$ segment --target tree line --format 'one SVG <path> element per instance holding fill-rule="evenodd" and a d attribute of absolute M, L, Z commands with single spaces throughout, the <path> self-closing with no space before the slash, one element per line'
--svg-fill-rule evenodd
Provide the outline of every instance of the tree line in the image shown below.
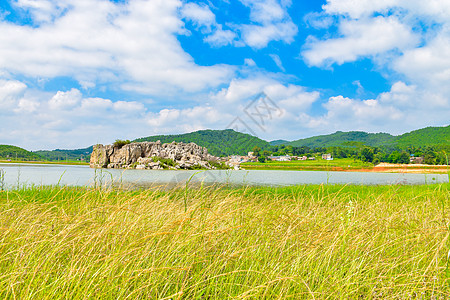
<path fill-rule="evenodd" d="M 350 158 L 372 163 L 376 165 L 382 162 L 401 164 L 410 164 L 410 157 L 423 157 L 423 164 L 436 165 L 447 165 L 450 148 L 449 146 L 436 146 L 416 147 L 412 146 L 402 149 L 391 147 L 375 147 L 359 144 L 355 142 L 352 147 L 340 147 L 336 146 L 328 147 L 312 147 L 304 146 L 298 147 L 290 145 L 282 145 L 272 146 L 267 149 L 262 149 L 256 146 L 252 150 L 257 157 L 264 157 L 259 160 L 264 161 L 266 156 L 280 156 L 284 155 L 297 156 L 319 156 L 323 154 L 330 154 L 335 158 Z"/>

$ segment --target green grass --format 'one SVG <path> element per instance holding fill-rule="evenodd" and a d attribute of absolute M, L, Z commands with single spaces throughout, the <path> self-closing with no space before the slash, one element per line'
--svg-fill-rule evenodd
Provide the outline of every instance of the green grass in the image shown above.
<path fill-rule="evenodd" d="M 331 161 L 327 161 L 320 158 L 315 160 L 297 161 L 278 162 L 276 161 L 268 161 L 264 163 L 254 162 L 240 164 L 242 168 L 250 170 L 250 169 L 275 170 L 328 170 L 339 169 L 346 170 L 366 168 L 372 168 L 373 164 L 360 161 L 349 158 L 335 159 Z"/>
<path fill-rule="evenodd" d="M 17 160 L 19 161 L 11 160 L 1 160 L 0 158 L 0 163 L 9 163 L 13 164 L 17 163 L 32 164 L 49 164 L 68 165 L 89 165 L 89 162 L 83 161 L 70 160 L 58 161 L 25 161 Z"/>
<path fill-rule="evenodd" d="M 128 191 L 51 187 L 23 189 L 0 193 L 0 299 L 153 299 L 368 299 L 446 299 L 450 296 L 449 241 L 450 209 L 449 184 L 423 186 L 299 186 L 283 188 L 206 188 L 163 191 Z"/>

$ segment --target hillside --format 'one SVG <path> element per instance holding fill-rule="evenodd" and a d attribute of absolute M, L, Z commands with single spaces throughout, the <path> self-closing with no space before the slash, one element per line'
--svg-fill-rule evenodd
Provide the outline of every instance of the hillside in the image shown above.
<path fill-rule="evenodd" d="M 72 161 L 79 160 L 82 158 L 89 162 L 90 157 L 91 152 L 92 153 L 93 146 L 89 146 L 91 147 L 80 149 L 70 150 L 66 150 L 58 149 L 51 151 L 42 150 L 33 152 L 43 157 L 46 159 L 51 161 L 68 160 Z"/>
<path fill-rule="evenodd" d="M 24 161 L 40 161 L 44 160 L 44 158 L 35 153 L 31 152 L 19 147 L 8 145 L 0 145 L 0 158 L 1 160 Z"/>
<path fill-rule="evenodd" d="M 399 136 L 396 142 L 396 145 L 401 148 L 406 148 L 411 146 L 418 147 L 430 146 L 443 145 L 450 145 L 450 125 L 445 127 L 429 127 L 413 131 Z"/>
<path fill-rule="evenodd" d="M 450 126 L 444 127 L 429 127 L 403 134 L 404 135 L 395 136 L 385 133 L 369 133 L 357 131 L 345 132 L 339 131 L 333 134 L 317 136 L 298 140 L 286 143 L 286 145 L 290 145 L 298 147 L 302 146 L 315 147 L 346 146 L 364 145 L 381 147 L 384 146 L 397 147 L 401 149 L 405 149 L 410 146 L 421 147 L 443 145 L 450 145 Z"/>
<path fill-rule="evenodd" d="M 275 141 L 270 141 L 270 145 L 273 146 L 281 145 L 289 143 L 289 141 L 283 140 L 273 140 Z"/>
<path fill-rule="evenodd" d="M 318 147 L 343 146 L 349 146 L 357 144 L 362 144 L 370 146 L 376 146 L 390 144 L 394 143 L 395 137 L 389 134 L 385 133 L 368 133 L 359 131 L 343 132 L 339 131 L 332 134 L 326 135 L 322 135 L 294 141 L 287 143 L 287 145 L 297 146 L 295 147 L 307 146 L 311 148 Z"/>
<path fill-rule="evenodd" d="M 155 141 L 159 140 L 163 143 L 180 142 L 188 143 L 193 142 L 200 146 L 207 148 L 209 153 L 216 156 L 226 156 L 235 154 L 242 155 L 246 155 L 248 151 L 251 151 L 253 147 L 257 146 L 263 149 L 269 148 L 270 144 L 266 141 L 260 139 L 251 135 L 238 132 L 231 129 L 225 130 L 202 130 L 186 134 L 172 135 L 162 135 L 145 137 L 134 140 L 134 142 Z"/>

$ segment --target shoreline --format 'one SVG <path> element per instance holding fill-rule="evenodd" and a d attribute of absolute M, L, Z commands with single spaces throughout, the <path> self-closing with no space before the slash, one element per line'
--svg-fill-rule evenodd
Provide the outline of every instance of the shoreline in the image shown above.
<path fill-rule="evenodd" d="M 47 161 L 16 161 L 0 160 L 0 163 L 9 164 L 46 164 L 65 165 L 89 165 L 89 163 L 77 162 L 65 162 Z"/>
<path fill-rule="evenodd" d="M 257 165 L 243 166 L 243 170 L 274 170 L 297 171 L 310 171 L 339 172 L 358 172 L 391 173 L 397 173 L 420 174 L 445 174 L 450 172 L 450 166 L 442 165 L 407 164 L 396 164 L 382 163 L 378 165 L 373 167 L 338 167 L 316 166 L 308 166 L 302 167 L 298 166 L 269 166 Z"/>
<path fill-rule="evenodd" d="M 312 166 L 301 167 L 297 166 L 258 166 L 243 166 L 241 170 L 268 170 L 291 171 L 313 171 L 336 172 L 357 172 L 394 173 L 423 174 L 444 174 L 450 172 L 450 166 L 442 165 L 407 164 L 396 164 L 382 163 L 373 167 L 352 167 L 348 168 L 342 167 Z M 75 162 L 36 161 L 12 161 L 0 160 L 0 163 L 9 164 L 40 164 L 63 165 L 78 165 L 89 166 L 89 163 Z"/>

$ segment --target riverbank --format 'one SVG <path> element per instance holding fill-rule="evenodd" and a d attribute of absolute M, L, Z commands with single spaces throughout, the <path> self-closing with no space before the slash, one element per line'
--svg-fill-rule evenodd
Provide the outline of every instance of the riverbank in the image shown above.
<path fill-rule="evenodd" d="M 59 299 L 96 298 L 100 299 L 149 298 L 153 299 L 234 298 L 347 298 L 446 298 L 450 297 L 448 248 L 450 213 L 449 184 L 427 186 L 373 186 L 312 185 L 280 188 L 196 189 L 130 191 L 47 187 L 0 192 L 0 230 L 3 238 L 0 253 L 0 296 L 4 299 L 52 298 Z"/>
<path fill-rule="evenodd" d="M 22 164 L 44 164 L 63 165 L 89 165 L 89 163 L 88 162 L 74 161 L 28 161 L 10 160 L 0 160 L 0 163 Z"/>
<path fill-rule="evenodd" d="M 375 166 L 372 164 L 359 161 L 355 161 L 351 159 L 337 159 L 339 160 L 330 161 L 318 160 L 310 162 L 306 161 L 270 162 L 261 163 L 257 162 L 243 163 L 241 167 L 247 170 L 281 170 L 304 171 L 330 171 L 353 172 L 369 172 L 392 173 L 430 174 L 443 174 L 448 173 L 450 167 L 443 165 L 406 164 L 397 164 L 381 163 Z"/>

